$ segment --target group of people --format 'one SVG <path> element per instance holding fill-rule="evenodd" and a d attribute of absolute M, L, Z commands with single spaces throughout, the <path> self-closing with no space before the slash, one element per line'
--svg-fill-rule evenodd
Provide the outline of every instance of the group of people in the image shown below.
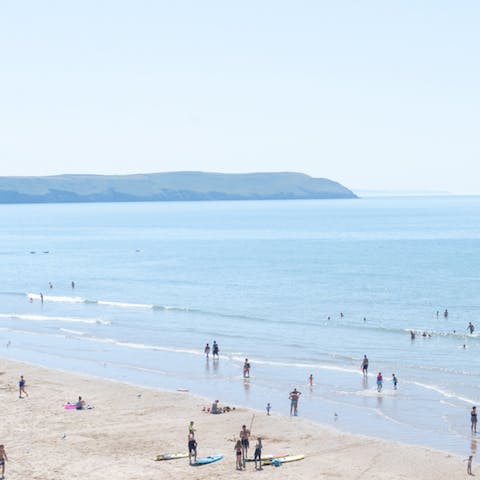
<path fill-rule="evenodd" d="M 363 373 L 365 379 L 367 378 L 368 374 L 369 361 L 367 355 L 366 356 L 365 354 L 360 367 Z M 381 393 L 383 386 L 383 376 L 381 372 L 378 372 L 377 376 L 376 377 L 377 391 Z M 393 372 L 392 375 L 392 381 L 394 390 L 397 390 L 398 380 L 395 374 Z"/>
<path fill-rule="evenodd" d="M 219 347 L 216 341 L 214 340 L 211 348 L 208 342 L 207 342 L 204 348 L 204 352 L 206 356 L 207 361 L 209 358 L 210 351 L 212 351 L 213 360 L 214 358 L 218 359 L 219 357 Z"/>

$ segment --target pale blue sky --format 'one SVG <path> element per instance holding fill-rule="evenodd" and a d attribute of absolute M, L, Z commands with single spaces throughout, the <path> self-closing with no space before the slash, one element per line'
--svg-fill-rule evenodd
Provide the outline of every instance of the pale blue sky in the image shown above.
<path fill-rule="evenodd" d="M 41 1 L 1 2 L 0 20 L 0 175 L 40 175 L 66 173 L 122 173 L 191 170 L 230 172 L 271 171 L 296 171 L 337 180 L 352 188 L 449 190 L 458 193 L 480 193 L 480 54 L 480 3 L 476 1 L 363 1 L 321 0 L 167 1 Z"/>

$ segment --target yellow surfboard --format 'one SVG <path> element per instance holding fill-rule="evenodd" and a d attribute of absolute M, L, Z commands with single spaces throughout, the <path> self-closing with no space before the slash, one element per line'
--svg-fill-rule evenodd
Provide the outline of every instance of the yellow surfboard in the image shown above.
<path fill-rule="evenodd" d="M 175 459 L 184 458 L 188 457 L 188 453 L 176 453 L 170 454 L 166 453 L 168 454 L 161 454 L 157 455 L 155 459 L 156 461 L 171 460 Z"/>
<path fill-rule="evenodd" d="M 287 456 L 270 459 L 263 460 L 262 463 L 265 465 L 271 465 L 277 463 L 286 463 L 301 460 L 305 458 L 305 456 L 303 455 L 289 455 Z"/>

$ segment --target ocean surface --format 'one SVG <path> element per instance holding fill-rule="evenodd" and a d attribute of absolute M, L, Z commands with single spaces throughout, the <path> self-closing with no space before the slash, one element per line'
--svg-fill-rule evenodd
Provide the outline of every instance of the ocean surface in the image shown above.
<path fill-rule="evenodd" d="M 289 415 L 288 393 L 295 387 L 300 390 L 299 415 L 345 431 L 433 447 L 464 455 L 476 450 L 476 437 L 470 434 L 470 407 L 480 403 L 480 283 L 480 197 L 415 197 L 300 201 L 13 205 L 0 205 L 0 356 L 167 390 L 185 389 L 227 405 L 242 405 L 264 410 L 268 401 L 274 413 Z M 203 347 L 215 339 L 220 347 L 220 360 L 205 360 Z M 365 353 L 371 362 L 366 382 L 359 367 Z M 247 356 L 251 365 L 251 379 L 242 378 L 242 365 Z M 377 393 L 375 378 L 380 370 L 384 377 L 383 392 Z M 470 321 L 479 327 L 472 335 L 465 329 Z M 398 390 L 392 389 L 392 372 L 398 377 Z M 314 379 L 313 387 L 307 386 L 310 373 Z M 417 332 L 412 341 L 409 331 Z"/>

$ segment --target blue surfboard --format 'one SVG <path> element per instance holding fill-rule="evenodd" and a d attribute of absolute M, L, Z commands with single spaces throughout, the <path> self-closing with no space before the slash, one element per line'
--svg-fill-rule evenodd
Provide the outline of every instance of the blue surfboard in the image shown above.
<path fill-rule="evenodd" d="M 199 466 L 209 464 L 220 460 L 224 457 L 221 455 L 213 455 L 198 459 L 193 463 L 192 462 L 192 466 Z"/>

